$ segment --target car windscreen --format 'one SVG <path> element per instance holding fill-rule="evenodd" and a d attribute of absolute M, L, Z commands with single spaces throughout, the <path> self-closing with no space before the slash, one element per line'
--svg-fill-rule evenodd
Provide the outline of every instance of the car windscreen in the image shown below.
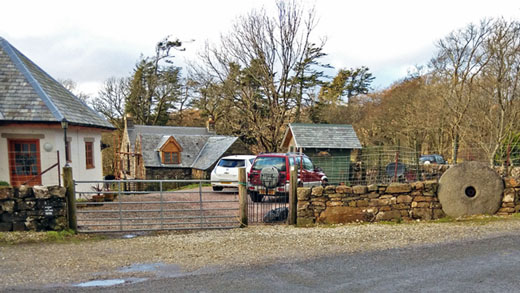
<path fill-rule="evenodd" d="M 230 159 L 223 159 L 219 162 L 218 166 L 228 168 L 235 168 L 244 167 L 245 165 L 245 164 L 244 160 Z"/>
<path fill-rule="evenodd" d="M 282 171 L 286 171 L 286 164 L 285 157 L 257 157 L 257 158 L 252 168 L 254 170 L 261 170 L 266 167 L 270 167 L 273 166 L 277 168 L 278 170 Z"/>

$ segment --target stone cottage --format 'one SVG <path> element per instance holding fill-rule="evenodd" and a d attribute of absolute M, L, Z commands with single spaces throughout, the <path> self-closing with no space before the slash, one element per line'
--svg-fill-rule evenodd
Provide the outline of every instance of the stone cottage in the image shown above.
<path fill-rule="evenodd" d="M 125 179 L 208 179 L 211 171 L 221 157 L 229 155 L 236 155 L 249 154 L 249 149 L 237 137 L 218 135 L 212 129 L 212 124 L 208 123 L 207 127 L 150 126 L 144 125 L 135 125 L 132 117 L 128 116 L 125 119 L 125 126 L 120 150 L 119 177 Z"/>

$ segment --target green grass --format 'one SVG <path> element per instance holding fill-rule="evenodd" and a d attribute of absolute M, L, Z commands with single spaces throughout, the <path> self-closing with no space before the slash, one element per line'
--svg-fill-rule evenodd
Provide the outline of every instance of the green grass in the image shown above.
<path fill-rule="evenodd" d="M 0 187 L 5 187 L 3 186 L 8 187 L 11 185 L 9 183 L 4 181 L 0 181 Z"/>
<path fill-rule="evenodd" d="M 34 231 L 14 232 L 0 232 L 0 246 L 4 246 L 24 244 L 45 243 L 73 243 L 83 241 L 101 240 L 105 237 L 98 235 L 75 234 L 73 230 L 63 230 L 61 231 L 33 232 Z"/>

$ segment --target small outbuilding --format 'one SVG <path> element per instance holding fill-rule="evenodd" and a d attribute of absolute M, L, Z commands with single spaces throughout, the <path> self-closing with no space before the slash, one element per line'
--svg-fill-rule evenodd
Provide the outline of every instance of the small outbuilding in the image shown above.
<path fill-rule="evenodd" d="M 321 167 L 328 177 L 331 184 L 348 183 L 349 181 L 351 161 L 351 154 L 353 150 L 362 149 L 361 144 L 352 126 L 345 124 L 318 124 L 296 123 L 289 123 L 282 142 L 282 148 L 290 152 L 302 152 L 311 158 L 316 166 Z"/>

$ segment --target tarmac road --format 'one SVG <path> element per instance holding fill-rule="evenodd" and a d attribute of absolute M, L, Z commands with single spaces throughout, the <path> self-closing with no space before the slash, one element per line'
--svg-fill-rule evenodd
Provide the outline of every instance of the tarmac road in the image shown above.
<path fill-rule="evenodd" d="M 150 280 L 138 283 L 120 285 L 106 288 L 104 290 L 120 292 L 294 292 L 437 292 L 518 292 L 520 288 L 520 235 L 513 235 L 469 241 L 448 243 L 432 246 L 424 246 L 356 254 L 341 255 L 293 263 L 285 263 L 245 268 L 236 268 L 225 271 L 216 270 L 192 275 Z M 87 291 L 100 291 L 100 287 L 84 290 Z M 60 288 L 68 291 L 72 288 Z"/>

